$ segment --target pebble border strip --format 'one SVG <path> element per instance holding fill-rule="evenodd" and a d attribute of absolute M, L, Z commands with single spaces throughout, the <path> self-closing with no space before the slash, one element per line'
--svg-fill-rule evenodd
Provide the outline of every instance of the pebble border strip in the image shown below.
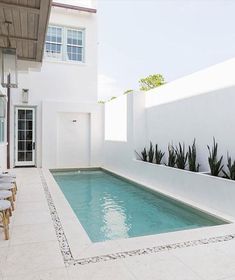
<path fill-rule="evenodd" d="M 85 265 L 89 264 L 115 260 L 122 259 L 129 257 L 136 256 L 151 254 L 162 252 L 170 251 L 175 249 L 191 247 L 202 245 L 224 242 L 229 241 L 235 238 L 235 234 L 231 234 L 223 236 L 202 239 L 190 241 L 176 243 L 167 245 L 162 245 L 140 249 L 133 250 L 103 255 L 84 258 L 78 259 L 74 259 L 70 248 L 65 234 L 55 206 L 51 195 L 46 181 L 43 174 L 42 170 L 40 170 L 40 176 L 43 187 L 49 208 L 51 216 L 54 226 L 59 244 L 62 255 L 66 266 L 73 265 Z"/>
<path fill-rule="evenodd" d="M 64 261 L 65 265 L 69 263 L 74 260 L 65 234 L 59 217 L 55 206 L 45 178 L 41 169 L 40 170 L 40 176 L 42 184 L 46 198 L 48 205 L 50 213 L 53 223 L 59 245 Z"/>

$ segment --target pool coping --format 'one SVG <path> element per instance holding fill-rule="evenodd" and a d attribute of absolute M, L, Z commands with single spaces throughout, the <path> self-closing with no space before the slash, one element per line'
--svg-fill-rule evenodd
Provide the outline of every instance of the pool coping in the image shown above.
<path fill-rule="evenodd" d="M 92 243 L 83 227 L 79 221 L 54 178 L 48 169 L 40 169 L 41 180 L 48 204 L 63 258 L 66 265 L 86 264 L 123 258 L 139 255 L 167 251 L 175 249 L 221 242 L 230 240 L 235 238 L 235 226 L 233 218 L 208 208 L 203 207 L 181 197 L 177 197 L 163 191 L 152 186 L 145 186 L 139 182 L 135 182 L 133 179 L 125 177 L 124 178 L 141 186 L 153 191 L 157 191 L 163 195 L 180 201 L 201 211 L 230 222 L 230 224 L 219 225 L 215 226 L 197 228 L 145 236 L 114 240 L 102 242 Z M 102 169 L 115 175 L 123 178 L 123 176 L 111 170 L 97 167 L 90 168 L 84 170 L 93 170 Z M 68 171 L 68 169 L 58 169 L 61 171 Z M 81 169 L 77 167 L 75 170 Z"/>

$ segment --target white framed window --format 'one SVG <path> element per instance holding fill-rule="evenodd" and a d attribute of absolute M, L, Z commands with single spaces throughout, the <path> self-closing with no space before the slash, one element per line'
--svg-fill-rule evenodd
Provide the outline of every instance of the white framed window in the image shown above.
<path fill-rule="evenodd" d="M 84 30 L 80 29 L 75 29 L 63 27 L 55 26 L 49 26 L 48 28 L 45 46 L 45 57 L 50 58 L 57 60 L 67 61 L 84 62 Z"/>
<path fill-rule="evenodd" d="M 60 27 L 49 26 L 48 29 L 46 39 L 46 44 L 45 48 L 47 56 L 59 59 L 62 59 L 62 28 Z"/>
<path fill-rule="evenodd" d="M 67 29 L 67 52 L 68 60 L 77 61 L 83 61 L 83 32 L 80 30 Z"/>

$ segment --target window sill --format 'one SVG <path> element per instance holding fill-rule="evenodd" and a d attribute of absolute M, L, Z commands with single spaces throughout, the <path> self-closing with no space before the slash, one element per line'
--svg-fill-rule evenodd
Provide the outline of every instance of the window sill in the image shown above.
<path fill-rule="evenodd" d="M 63 64 L 67 64 L 79 66 L 87 66 L 87 64 L 83 62 L 73 61 L 59 60 L 47 58 L 45 58 L 44 57 L 43 62 L 58 63 Z"/>

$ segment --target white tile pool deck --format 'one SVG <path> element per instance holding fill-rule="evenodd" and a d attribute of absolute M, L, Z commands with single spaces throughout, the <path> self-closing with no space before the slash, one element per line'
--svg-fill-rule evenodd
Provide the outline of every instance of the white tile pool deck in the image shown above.
<path fill-rule="evenodd" d="M 179 280 L 204 280 L 235 279 L 235 228 L 234 224 L 159 235 L 135 239 L 127 239 L 123 241 L 109 242 L 93 245 L 87 239 L 81 242 L 77 222 L 71 215 L 71 211 L 64 211 L 66 202 L 52 186 L 50 190 L 67 239 L 72 253 L 75 259 L 104 255 L 106 253 L 117 253 L 131 250 L 177 243 L 182 245 L 184 241 L 202 240 L 198 243 L 188 243 L 180 248 L 166 249 L 155 253 L 143 252 L 138 256 L 121 257 L 115 260 L 100 261 L 96 263 L 89 263 L 82 265 L 78 263 L 76 265 L 65 263 L 61 252 L 61 242 L 59 243 L 49 209 L 40 174 L 40 169 L 14 169 L 17 176 L 18 186 L 18 192 L 15 212 L 11 221 L 9 241 L 4 241 L 1 229 L 0 236 L 0 280 L 46 280 L 51 279 L 60 280 L 64 279 L 83 280 L 104 280 L 108 279 L 117 280 L 136 279 Z M 203 242 L 204 238 L 220 237 L 227 236 L 227 238 L 213 239 L 209 242 Z M 87 244 L 82 248 L 78 246 L 82 244 Z M 81 239 L 86 239 L 85 234 Z"/>

